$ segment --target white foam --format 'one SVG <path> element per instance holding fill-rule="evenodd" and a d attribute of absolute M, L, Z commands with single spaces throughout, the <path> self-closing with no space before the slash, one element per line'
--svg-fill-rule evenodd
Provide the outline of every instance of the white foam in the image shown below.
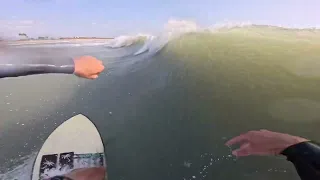
<path fill-rule="evenodd" d="M 155 36 L 149 36 L 142 47 L 136 52 L 135 51 L 134 55 L 138 55 L 148 51 L 150 47 L 154 41 L 155 40 Z"/>
<path fill-rule="evenodd" d="M 31 155 L 20 158 L 22 159 L 19 160 L 24 162 L 20 165 L 16 166 L 12 169 L 3 174 L 0 174 L 0 179 L 3 180 L 14 180 L 12 179 L 19 180 L 26 180 L 30 179 L 31 174 L 32 170 L 33 163 L 36 157 L 36 153 L 32 153 Z"/>
<path fill-rule="evenodd" d="M 146 40 L 144 44 L 138 51 L 134 53 L 134 55 L 138 55 L 144 53 L 148 51 L 153 54 L 157 52 L 163 48 L 170 40 L 177 38 L 184 34 L 198 31 L 201 29 L 195 22 L 191 21 L 184 20 L 170 19 L 164 26 L 164 28 L 161 34 L 157 36 L 153 36 L 149 35 L 145 36 Z"/>
<path fill-rule="evenodd" d="M 212 32 L 215 32 L 221 29 L 227 29 L 238 28 L 251 26 L 254 24 L 249 21 L 245 21 L 243 22 L 229 22 L 217 23 L 211 26 L 210 26 L 207 28 L 206 29 Z"/>
<path fill-rule="evenodd" d="M 128 35 L 119 36 L 111 40 L 107 43 L 104 45 L 111 48 L 117 48 L 126 47 L 131 45 L 139 41 L 143 36 L 139 34 L 135 36 L 126 36 Z"/>

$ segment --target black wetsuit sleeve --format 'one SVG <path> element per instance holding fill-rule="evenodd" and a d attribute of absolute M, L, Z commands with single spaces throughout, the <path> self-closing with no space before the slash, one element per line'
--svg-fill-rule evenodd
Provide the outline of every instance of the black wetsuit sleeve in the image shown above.
<path fill-rule="evenodd" d="M 0 63 L 0 78 L 10 77 L 14 77 L 30 75 L 39 74 L 58 73 L 69 74 L 73 74 L 74 72 L 74 62 L 72 58 L 41 58 L 35 59 L 31 58 L 21 59 L 24 57 L 20 57 L 21 61 L 17 62 L 16 61 L 11 62 L 10 59 L 5 59 L 8 57 L 0 57 L 1 58 Z"/>
<path fill-rule="evenodd" d="M 287 160 L 293 163 L 299 175 L 302 180 L 320 180 L 320 145 L 314 142 L 304 142 L 289 147 L 282 152 L 281 154 L 285 155 L 287 158 Z"/>

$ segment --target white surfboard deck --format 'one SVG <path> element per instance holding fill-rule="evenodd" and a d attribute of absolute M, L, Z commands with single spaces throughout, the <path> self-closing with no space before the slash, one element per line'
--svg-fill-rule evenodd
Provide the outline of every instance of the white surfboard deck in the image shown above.
<path fill-rule="evenodd" d="M 104 151 L 104 146 L 99 133 L 95 126 L 88 118 L 80 114 L 73 117 L 66 121 L 53 131 L 44 143 L 38 154 L 34 164 L 32 176 L 32 180 L 36 180 L 48 178 L 59 175 L 63 175 L 75 169 L 81 168 L 106 166 Z"/>

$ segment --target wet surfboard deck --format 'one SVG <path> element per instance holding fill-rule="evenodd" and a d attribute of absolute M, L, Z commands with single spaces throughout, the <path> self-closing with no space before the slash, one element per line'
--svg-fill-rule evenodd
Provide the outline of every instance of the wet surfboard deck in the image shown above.
<path fill-rule="evenodd" d="M 96 127 L 88 118 L 83 115 L 79 114 L 66 121 L 56 128 L 46 140 L 37 155 L 33 168 L 31 178 L 33 180 L 40 180 L 60 175 L 66 174 L 76 169 L 94 167 L 106 167 L 106 158 L 104 152 L 104 145 L 100 135 Z"/>

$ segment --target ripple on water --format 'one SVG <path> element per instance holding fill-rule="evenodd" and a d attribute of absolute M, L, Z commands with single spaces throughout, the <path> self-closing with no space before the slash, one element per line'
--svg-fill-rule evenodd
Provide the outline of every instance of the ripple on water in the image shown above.
<path fill-rule="evenodd" d="M 204 153 L 200 155 L 200 159 L 206 160 L 207 162 L 201 165 L 196 173 L 190 176 L 186 176 L 182 178 L 185 180 L 194 180 L 192 179 L 199 180 L 204 180 L 204 178 L 206 178 L 209 171 L 210 171 L 210 167 L 211 167 L 220 161 L 234 161 L 236 160 L 233 156 L 229 155 L 216 157 L 212 154 L 208 153 Z M 184 167 L 189 168 L 192 164 L 193 163 L 188 160 L 185 160 L 183 164 Z"/>
<path fill-rule="evenodd" d="M 290 98 L 292 99 L 287 99 L 276 101 L 269 105 L 269 113 L 270 113 L 272 117 L 280 119 L 285 121 L 298 122 L 308 122 L 320 120 L 320 102 L 312 100 L 300 98 Z"/>
<path fill-rule="evenodd" d="M 289 70 L 295 74 L 299 76 L 306 77 L 320 77 L 320 56 L 316 56 L 308 57 L 307 56 L 296 60 L 291 63 Z"/>
<path fill-rule="evenodd" d="M 180 179 L 185 180 L 206 180 L 211 171 L 219 166 L 223 163 L 230 161 L 234 162 L 238 159 L 230 154 L 221 156 L 215 156 L 212 154 L 208 153 L 204 153 L 200 155 L 200 159 L 202 159 L 206 161 L 205 163 L 201 163 L 198 170 L 193 174 L 188 176 L 184 176 Z M 250 172 L 242 172 L 242 175 L 248 176 L 252 176 L 256 174 L 257 174 L 260 178 L 262 174 L 267 173 L 273 173 L 271 174 L 278 173 L 288 173 L 288 170 L 284 168 L 280 168 L 270 167 L 271 168 L 264 169 L 260 169 L 250 170 Z M 192 164 L 191 161 L 187 160 L 182 164 L 187 168 L 190 168 L 185 164 Z"/>

